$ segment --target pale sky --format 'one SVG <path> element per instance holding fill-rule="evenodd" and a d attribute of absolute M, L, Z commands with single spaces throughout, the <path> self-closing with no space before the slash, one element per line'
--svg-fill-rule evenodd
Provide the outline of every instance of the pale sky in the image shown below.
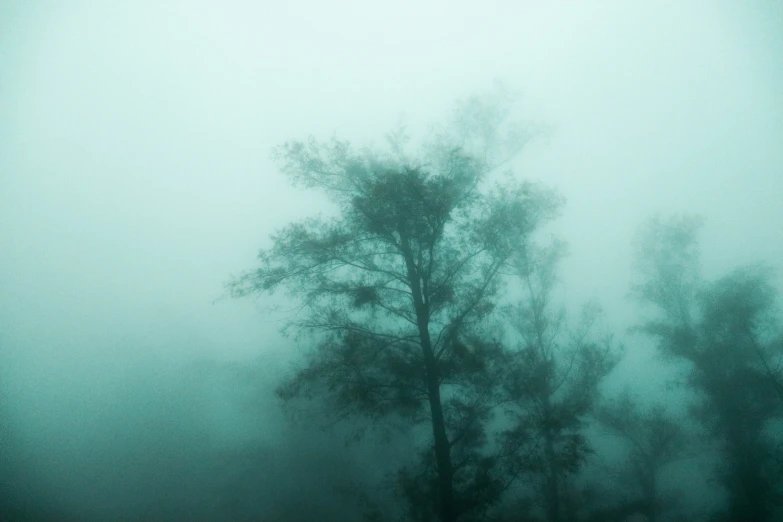
<path fill-rule="evenodd" d="M 455 101 L 500 80 L 522 91 L 520 114 L 551 129 L 519 156 L 518 175 L 551 184 L 568 200 L 556 230 L 572 247 L 564 267 L 562 292 L 573 306 L 593 297 L 605 304 L 609 328 L 629 327 L 636 313 L 626 299 L 631 271 L 631 240 L 637 227 L 655 212 L 704 215 L 704 265 L 708 276 L 715 277 L 739 264 L 764 261 L 783 271 L 783 2 L 772 0 L 394 1 L 199 2 L 195 1 L 36 2 L 7 0 L 0 7 L 0 341 L 2 376 L 21 415 L 71 393 L 98 393 L 128 365 L 270 353 L 275 325 L 267 323 L 251 302 L 214 301 L 228 278 L 254 266 L 256 253 L 276 227 L 318 211 L 319 199 L 290 188 L 269 159 L 270 148 L 288 139 L 337 134 L 361 146 L 379 142 L 403 115 L 416 132 L 444 118 Z"/>

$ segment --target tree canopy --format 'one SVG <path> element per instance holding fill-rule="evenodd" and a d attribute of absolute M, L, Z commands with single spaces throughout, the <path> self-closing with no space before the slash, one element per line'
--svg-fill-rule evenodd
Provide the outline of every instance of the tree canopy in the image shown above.
<path fill-rule="evenodd" d="M 681 216 L 668 219 L 654 219 L 641 231 L 637 245 L 637 262 L 644 281 L 635 287 L 636 296 L 653 305 L 656 313 L 641 329 L 657 339 L 662 353 L 686 361 L 689 366 L 688 383 L 699 395 L 700 400 L 692 412 L 719 446 L 723 461 L 715 473 L 729 496 L 727 521 L 769 521 L 774 509 L 780 502 L 780 447 L 767 430 L 783 411 L 779 369 L 772 361 L 779 361 L 781 332 L 776 321 L 776 292 L 770 281 L 770 271 L 760 266 L 739 268 L 715 281 L 705 281 L 699 272 L 698 220 Z"/>
<path fill-rule="evenodd" d="M 259 268 L 243 275 L 230 285 L 235 297 L 283 289 L 302 306 L 288 326 L 312 335 L 315 348 L 304 367 L 278 391 L 282 397 L 326 395 L 335 417 L 362 416 L 374 421 L 393 416 L 431 425 L 437 486 L 437 514 L 445 522 L 487 506 L 502 484 L 488 476 L 490 461 L 483 459 L 479 450 L 485 442 L 484 423 L 501 399 L 499 384 L 509 370 L 506 351 L 486 323 L 500 300 L 515 255 L 526 247 L 534 230 L 557 215 L 562 199 L 546 187 L 509 178 L 503 183 L 488 184 L 485 178 L 491 167 L 489 145 L 501 142 L 499 130 L 505 113 L 481 111 L 482 104 L 475 100 L 462 115 L 462 124 L 470 120 L 485 146 L 483 155 L 471 154 L 463 147 L 445 144 L 442 136 L 417 160 L 402 156 L 399 148 L 386 153 L 353 150 L 349 144 L 335 139 L 327 143 L 291 141 L 276 149 L 275 156 L 292 182 L 320 190 L 339 206 L 336 218 L 313 217 L 291 224 L 273 236 L 271 248 L 261 251 Z"/>
<path fill-rule="evenodd" d="M 559 265 L 567 250 L 561 241 L 541 242 L 540 231 L 558 215 L 564 201 L 555 191 L 512 174 L 495 175 L 529 137 L 509 122 L 503 96 L 490 101 L 475 97 L 462 104 L 450 126 L 433 131 L 430 141 L 411 154 L 403 131 L 390 134 L 387 149 L 358 149 L 339 139 L 285 142 L 272 155 L 293 184 L 324 194 L 334 212 L 306 217 L 279 229 L 259 255 L 259 265 L 228 284 L 233 297 L 282 293 L 296 306 L 284 325 L 306 349 L 297 367 L 276 390 L 285 402 L 312 398 L 333 422 L 348 420 L 362 426 L 404 425 L 428 438 L 394 474 L 395 493 L 405 501 L 404 519 L 420 522 L 465 522 L 481 520 L 622 520 L 635 513 L 662 520 L 674 512 L 658 475 L 663 467 L 691 452 L 691 418 L 699 425 L 702 445 L 712 442 L 715 477 L 726 492 L 727 507 L 718 520 L 768 522 L 781 512 L 783 461 L 780 439 L 774 432 L 783 415 L 783 338 L 770 270 L 760 266 L 743 267 L 711 282 L 702 277 L 698 239 L 701 220 L 691 217 L 655 218 L 642 228 L 635 243 L 638 279 L 631 292 L 648 311 L 638 330 L 656 341 L 659 354 L 684 369 L 693 404 L 687 419 L 671 416 L 663 406 L 642 407 L 625 396 L 597 408 L 603 380 L 617 364 L 621 351 L 611 335 L 595 332 L 601 307 L 588 302 L 580 319 L 569 325 L 567 310 L 555 297 Z M 630 482 L 609 502 L 586 500 L 598 481 L 582 474 L 595 448 L 588 426 L 592 416 L 626 442 Z M 368 500 L 368 520 L 386 520 Z"/>

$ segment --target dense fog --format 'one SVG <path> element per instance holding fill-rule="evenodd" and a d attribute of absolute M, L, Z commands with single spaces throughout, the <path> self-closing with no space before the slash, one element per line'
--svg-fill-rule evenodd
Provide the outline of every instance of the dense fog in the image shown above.
<path fill-rule="evenodd" d="M 413 2 L 34 2 L 7 0 L 0 4 L 0 520 L 59 521 L 151 520 L 376 521 L 771 521 L 783 518 L 783 101 L 783 2 L 774 0 Z M 407 348 L 382 365 L 365 357 L 389 331 Z M 375 377 L 378 388 L 363 388 L 331 363 L 350 357 L 359 383 Z M 386 137 L 403 127 L 410 135 L 410 148 L 398 156 Z M 327 227 L 292 229 L 287 225 L 320 216 Z M 384 251 L 351 246 L 359 230 Z M 382 388 L 419 390 L 411 396 L 383 395 Z M 410 322 L 415 341 L 394 329 Z M 387 246 L 401 256 L 386 265 Z M 446 417 L 439 444 L 438 417 Z M 351 143 L 348 153 L 333 138 Z"/>

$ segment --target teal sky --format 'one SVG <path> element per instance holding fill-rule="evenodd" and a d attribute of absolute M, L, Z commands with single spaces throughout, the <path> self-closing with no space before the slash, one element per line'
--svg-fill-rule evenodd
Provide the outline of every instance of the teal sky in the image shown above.
<path fill-rule="evenodd" d="M 62 409 L 101 393 L 120 394 L 130 368 L 179 363 L 202 357 L 230 358 L 261 353 L 278 362 L 276 324 L 264 320 L 251 302 L 218 301 L 224 280 L 253 266 L 256 252 L 279 225 L 318 211 L 320 199 L 291 189 L 269 160 L 269 148 L 289 138 L 337 134 L 362 145 L 378 142 L 403 114 L 414 132 L 442 119 L 455 100 L 500 80 L 522 91 L 520 114 L 551 129 L 519 157 L 517 174 L 550 183 L 568 199 L 564 214 L 554 229 L 572 246 L 564 267 L 562 292 L 571 306 L 596 297 L 606 306 L 608 327 L 629 327 L 636 313 L 625 298 L 631 276 L 630 244 L 635 228 L 654 213 L 686 212 L 704 215 L 704 270 L 712 278 L 739 264 L 763 261 L 783 270 L 783 2 L 772 0 L 549 1 L 413 2 L 308 1 L 280 2 L 7 2 L 0 6 L 0 334 L 3 379 L 23 414 L 33 407 Z M 647 358 L 646 352 L 629 350 L 629 372 Z"/>

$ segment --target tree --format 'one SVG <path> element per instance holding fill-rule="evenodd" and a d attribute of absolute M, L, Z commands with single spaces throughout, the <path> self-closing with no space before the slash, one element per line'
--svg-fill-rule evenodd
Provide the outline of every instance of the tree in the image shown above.
<path fill-rule="evenodd" d="M 502 132 L 505 113 L 475 97 L 463 106 L 459 122 L 472 143 L 479 142 L 483 151 L 479 155 L 440 136 L 421 159 L 409 159 L 396 139 L 389 154 L 368 151 L 356 152 L 346 142 L 333 140 L 329 143 L 290 141 L 275 151 L 283 171 L 296 183 L 322 191 L 339 209 L 335 218 L 311 218 L 289 225 L 272 237 L 272 246 L 259 254 L 260 266 L 229 284 L 234 296 L 271 293 L 283 287 L 302 308 L 286 326 L 311 337 L 314 346 L 303 368 L 278 390 L 281 397 L 324 396 L 330 401 L 330 410 L 336 418 L 359 416 L 375 421 L 395 416 L 413 424 L 428 423 L 432 434 L 431 463 L 436 475 L 437 511 L 440 521 L 451 522 L 491 501 L 493 486 L 478 450 L 486 439 L 485 424 L 499 400 L 496 376 L 509 370 L 504 362 L 507 352 L 482 329 L 501 295 L 510 260 L 525 244 L 533 231 L 556 215 L 561 200 L 551 191 L 534 184 L 511 180 L 486 188 L 485 177 L 495 163 L 491 152 L 509 137 Z"/>
<path fill-rule="evenodd" d="M 769 280 L 769 272 L 759 267 L 741 268 L 713 282 L 704 282 L 699 273 L 698 220 L 691 218 L 654 219 L 641 231 L 637 245 L 637 265 L 644 279 L 634 289 L 636 297 L 653 306 L 657 314 L 641 328 L 657 340 L 662 353 L 687 362 L 690 369 L 687 381 L 701 399 L 693 413 L 719 445 L 722 459 L 718 477 L 728 493 L 727 519 L 734 521 L 772 521 L 775 506 L 779 501 L 780 475 L 769 465 L 779 457 L 768 429 L 783 409 L 775 372 L 770 362 L 777 351 L 780 334 L 775 321 L 775 291 Z"/>
<path fill-rule="evenodd" d="M 626 392 L 616 400 L 607 402 L 599 408 L 596 415 L 599 421 L 612 432 L 626 441 L 630 447 L 628 462 L 631 473 L 631 478 L 640 492 L 641 502 L 647 515 L 649 522 L 657 522 L 662 505 L 659 483 L 659 471 L 668 464 L 688 456 L 689 448 L 689 439 L 682 420 L 670 415 L 663 405 L 655 404 L 645 408 L 640 405 Z"/>
<path fill-rule="evenodd" d="M 570 477 L 576 474 L 592 450 L 584 432 L 584 417 L 590 412 L 597 397 L 599 383 L 611 370 L 618 361 L 610 338 L 598 342 L 591 341 L 589 334 L 600 314 L 600 309 L 594 302 L 585 306 L 578 328 L 567 329 L 565 310 L 554 305 L 553 298 L 558 263 L 565 253 L 565 244 L 555 241 L 547 247 L 538 247 L 530 243 L 514 257 L 514 269 L 522 284 L 522 300 L 507 309 L 507 315 L 520 336 L 520 348 L 515 355 L 519 369 L 511 374 L 507 382 L 515 424 L 506 434 L 508 441 L 519 441 L 520 446 L 533 445 L 527 449 L 525 470 L 537 477 L 547 521 L 556 522 L 573 516 L 566 501 L 576 496 L 567 492 Z"/>

